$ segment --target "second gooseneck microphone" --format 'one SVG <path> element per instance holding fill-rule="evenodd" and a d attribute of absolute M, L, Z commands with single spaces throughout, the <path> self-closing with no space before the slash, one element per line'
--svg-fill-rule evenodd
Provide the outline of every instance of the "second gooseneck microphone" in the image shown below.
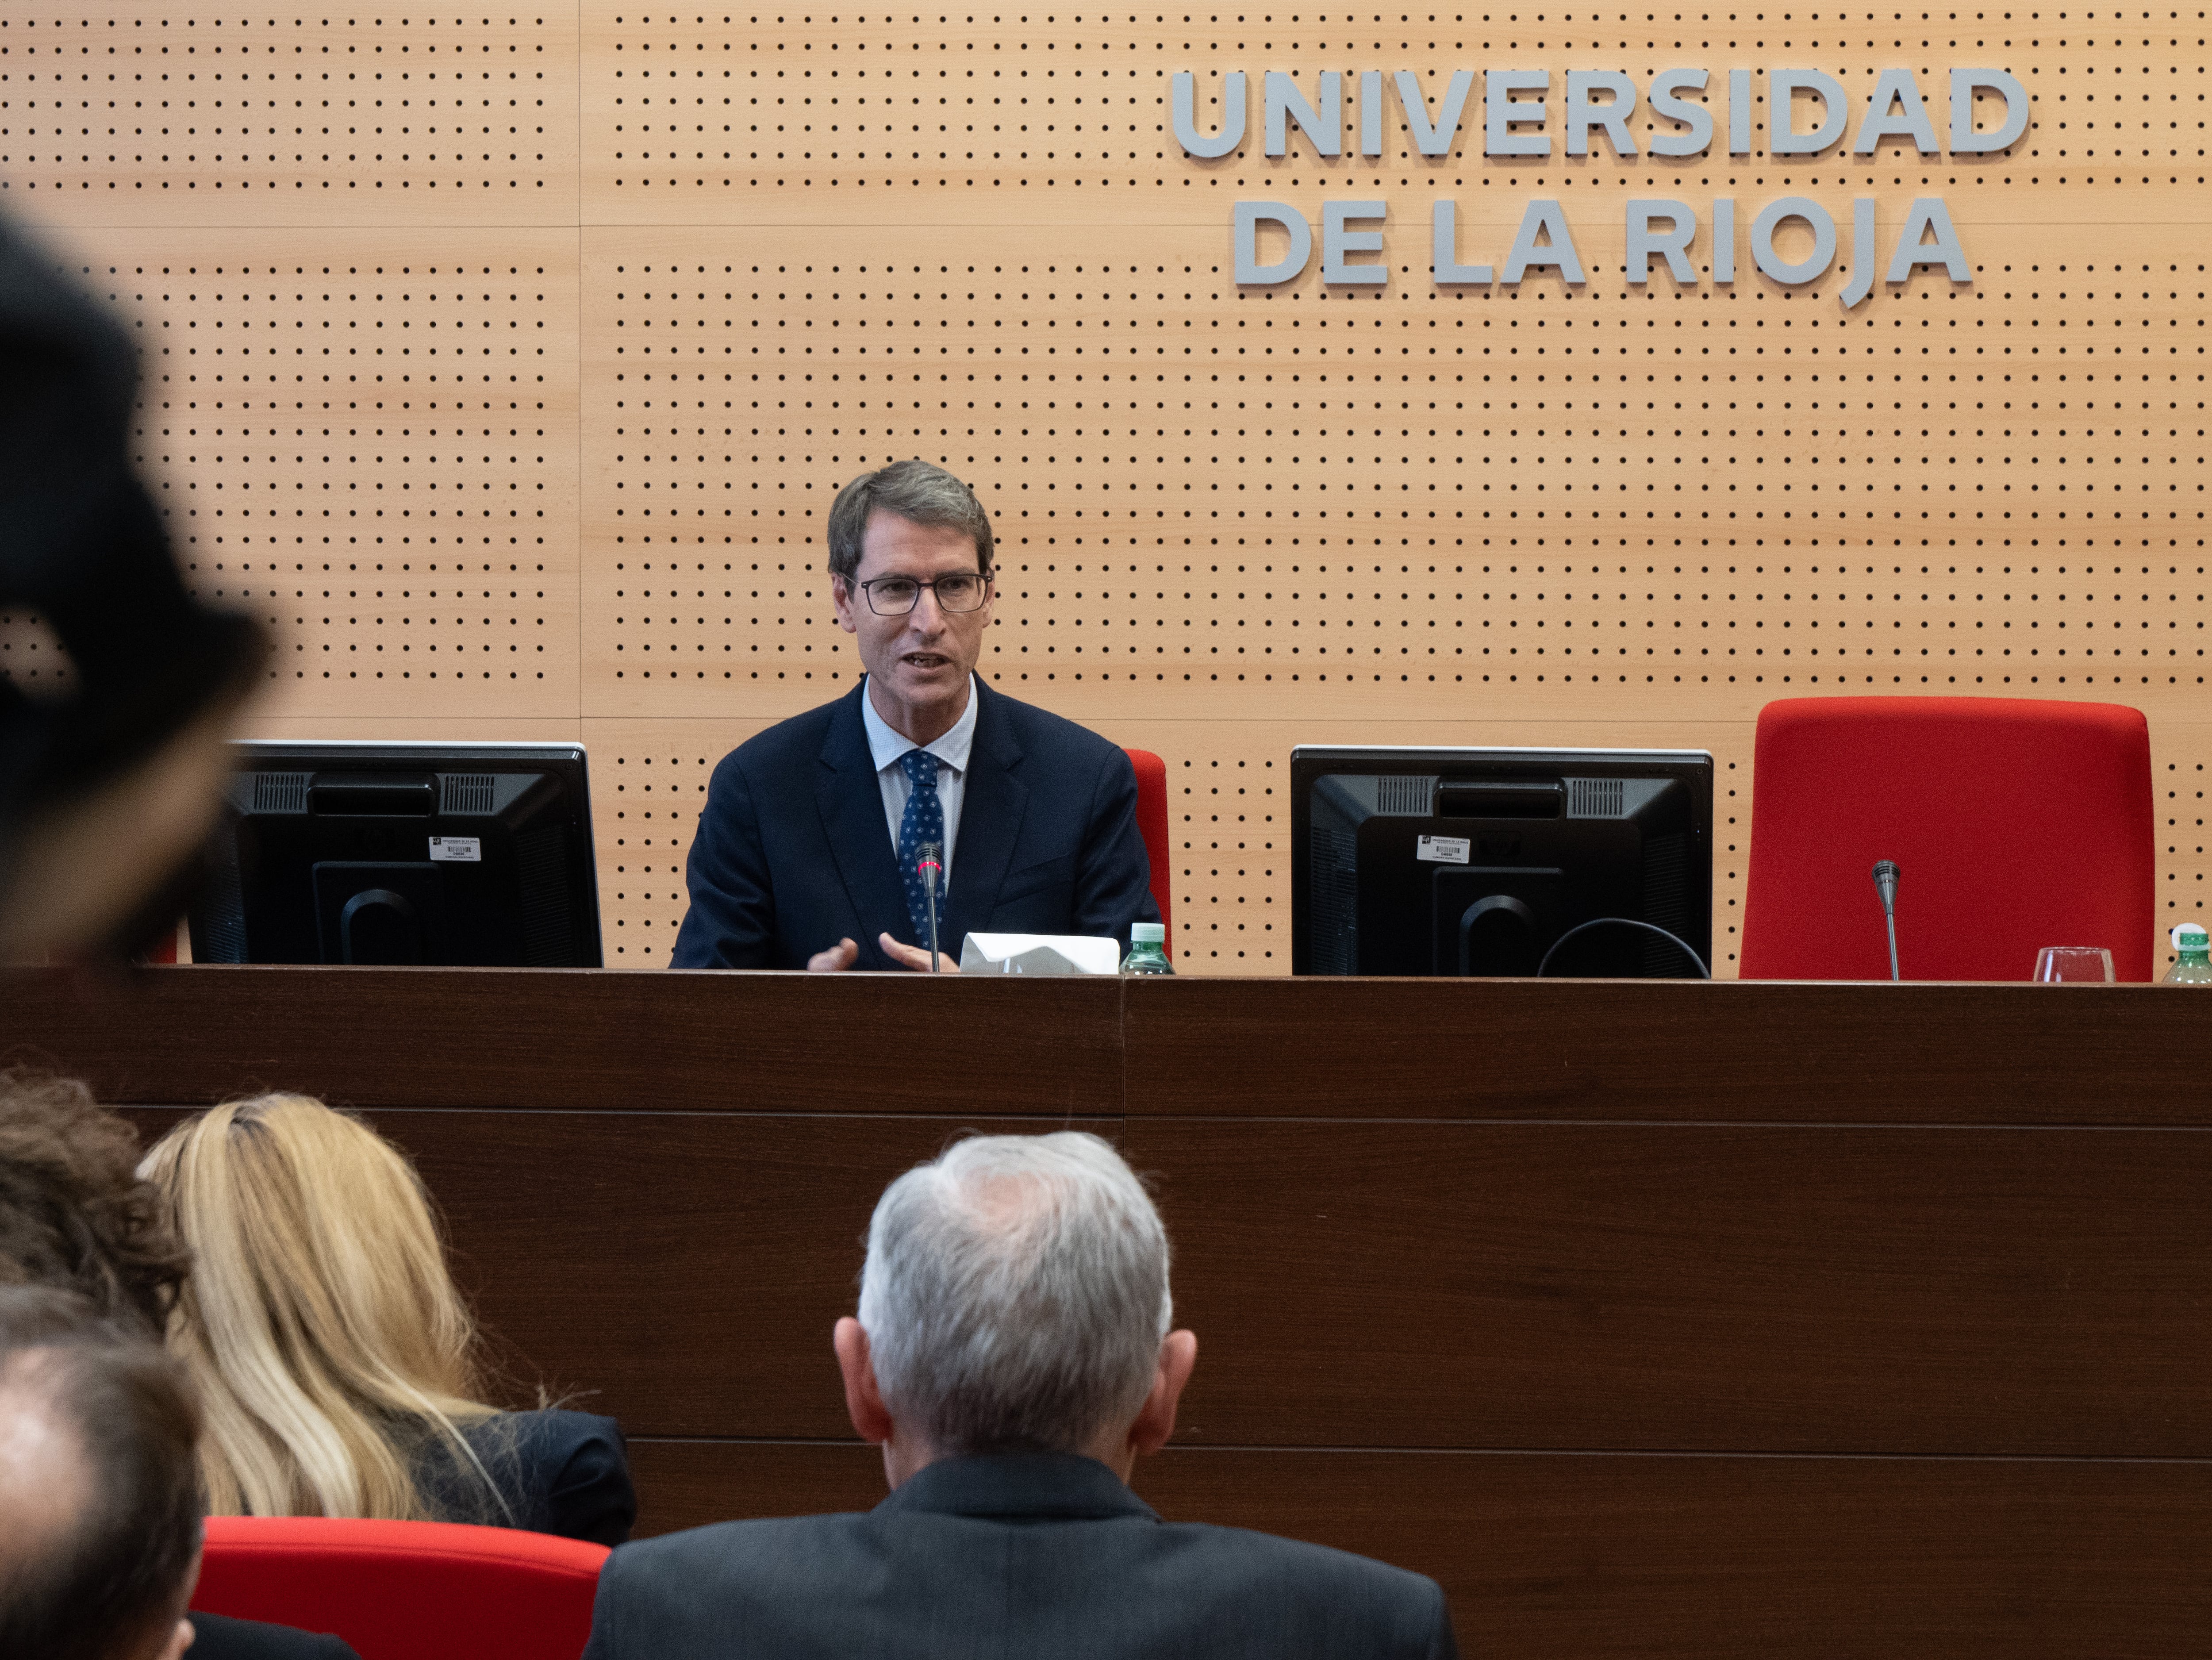
<path fill-rule="evenodd" d="M 1891 976 L 1893 982 L 1900 980 L 1897 946 L 1894 908 L 1899 873 L 1898 864 L 1886 858 L 1875 863 L 1871 873 L 1886 917 Z"/>
<path fill-rule="evenodd" d="M 922 879 L 926 892 L 930 973 L 939 972 L 938 898 L 941 873 L 942 848 L 939 842 L 923 842 L 918 849 L 917 871 Z"/>

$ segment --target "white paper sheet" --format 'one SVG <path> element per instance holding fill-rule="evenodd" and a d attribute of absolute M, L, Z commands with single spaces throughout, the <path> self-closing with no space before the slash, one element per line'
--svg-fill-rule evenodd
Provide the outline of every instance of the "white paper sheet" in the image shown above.
<path fill-rule="evenodd" d="M 970 933 L 964 940 L 960 962 L 962 972 L 1114 975 L 1119 971 L 1121 952 L 1116 940 L 1102 937 Z"/>

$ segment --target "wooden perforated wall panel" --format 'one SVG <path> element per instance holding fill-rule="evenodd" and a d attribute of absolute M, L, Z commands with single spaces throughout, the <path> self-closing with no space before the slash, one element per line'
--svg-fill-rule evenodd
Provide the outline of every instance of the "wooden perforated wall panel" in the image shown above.
<path fill-rule="evenodd" d="M 1732 972 L 1757 708 L 1775 696 L 1874 691 L 2111 699 L 2148 713 L 2161 800 L 2161 925 L 2203 910 L 2205 763 L 2205 43 L 2201 14 L 2140 11 L 1713 13 L 706 13 L 585 5 L 521 15 L 54 2 L 0 15 L 0 208 L 32 220 L 143 342 L 143 454 L 197 585 L 267 617 L 282 642 L 257 730 L 327 735 L 580 735 L 592 747 L 610 963 L 662 964 L 684 907 L 681 863 L 711 763 L 749 733 L 849 688 L 857 665 L 828 605 L 820 528 L 836 487 L 860 470 L 921 453 L 973 482 L 1000 526 L 1004 596 L 982 668 L 999 685 L 1167 757 L 1174 794 L 1176 945 L 1183 972 L 1288 970 L 1287 753 L 1297 741 L 1703 745 L 1719 763 L 1716 966 Z M 1607 146 L 1538 159 L 1482 155 L 1479 91 L 1450 155 L 1421 156 L 1393 105 L 1383 155 L 1357 155 L 1358 70 L 1416 69 L 1433 91 L 1455 67 L 1661 68 L 1733 69 L 1820 65 L 1862 98 L 1883 68 L 1914 68 L 1933 98 L 1949 65 L 2004 66 L 2033 95 L 2031 127 L 2008 152 L 1620 158 Z M 1693 283 L 1625 281 L 1622 205 L 1640 194 L 1758 205 L 1782 194 L 1877 201 L 1886 244 L 1912 198 L 1942 196 L 1975 271 L 1970 285 L 1927 268 L 1847 310 L 1836 297 L 1850 259 L 1807 289 L 1753 271 L 1717 284 L 1701 227 Z M 1345 70 L 1346 155 L 1187 158 L 1169 131 L 1170 76 L 1235 70 Z M 1389 202 L 1382 289 L 1233 282 L 1231 204 L 1261 197 L 1305 210 L 1346 194 Z M 1502 257 L 1528 198 L 1562 203 L 1590 280 L 1443 288 L 1428 281 L 1428 203 L 1455 198 L 1463 258 Z M 0 664 L 52 684 L 52 648 L 21 617 L 0 624 Z"/>

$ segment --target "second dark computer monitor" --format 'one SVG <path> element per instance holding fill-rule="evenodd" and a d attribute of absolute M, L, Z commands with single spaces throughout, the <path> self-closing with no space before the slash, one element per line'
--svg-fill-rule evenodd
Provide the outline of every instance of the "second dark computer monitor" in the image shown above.
<path fill-rule="evenodd" d="M 1292 754 L 1293 972 L 1304 974 L 1496 976 L 1532 975 L 1633 977 L 1702 975 L 1711 962 L 1712 759 L 1705 751 L 1298 747 Z"/>

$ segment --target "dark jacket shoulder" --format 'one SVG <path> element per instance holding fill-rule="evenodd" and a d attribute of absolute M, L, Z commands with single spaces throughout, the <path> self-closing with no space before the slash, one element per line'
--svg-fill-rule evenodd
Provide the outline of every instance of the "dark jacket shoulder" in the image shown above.
<path fill-rule="evenodd" d="M 970 1652 L 1049 1653 L 1063 1660 L 1271 1660 L 1284 1655 L 1340 1657 L 1340 1660 L 1448 1660 L 1456 1652 L 1443 1593 L 1431 1579 L 1339 1550 L 1242 1529 L 1164 1522 L 1100 1464 L 1059 1455 L 1011 1455 L 933 1464 L 870 1512 L 726 1523 L 623 1547 L 603 1569 L 587 1660 L 626 1660 L 734 1652 L 808 1660 L 864 1652 L 884 1660 Z"/>
<path fill-rule="evenodd" d="M 780 721 L 750 738 L 726 754 L 714 769 L 718 775 L 726 769 L 740 769 L 753 778 L 767 778 L 796 767 L 811 767 L 818 759 L 841 712 L 858 725 L 860 720 L 858 702 L 866 682 L 842 696 Z"/>
<path fill-rule="evenodd" d="M 195 1639 L 189 1651 L 195 1660 L 360 1660 L 355 1650 L 337 1636 L 194 1611 L 186 1615 L 195 1629 Z"/>
<path fill-rule="evenodd" d="M 1193 1523 L 1167 1523 L 1147 1512 L 1133 1517 L 1049 1520 L 1095 1530 L 1093 1540 L 1112 1540 L 1107 1554 L 1147 1575 L 1165 1575 L 1201 1597 L 1225 1598 L 1240 1606 L 1249 1597 L 1290 1602 L 1310 1601 L 1367 1613 L 1397 1606 L 1425 1617 L 1443 1608 L 1440 1588 L 1429 1578 L 1357 1554 L 1254 1530 Z M 823 1594 L 833 1595 L 836 1574 L 860 1561 L 881 1562 L 897 1548 L 896 1535 L 919 1526 L 952 1539 L 975 1529 L 1041 1523 L 1016 1518 L 898 1515 L 881 1507 L 872 1511 L 718 1523 L 626 1545 L 610 1558 L 605 1572 L 638 1585 L 688 1585 L 782 1600 L 808 1578 L 821 1578 Z"/>
<path fill-rule="evenodd" d="M 990 688 L 979 680 L 986 709 L 994 709 L 1024 751 L 1037 750 L 1053 753 L 1079 764 L 1104 765 L 1126 756 L 1126 751 L 1090 728 L 1042 708 Z"/>
<path fill-rule="evenodd" d="M 463 1436 L 498 1490 L 503 1506 L 483 1495 L 481 1479 L 465 1479 L 457 1475 L 451 1452 L 434 1440 L 417 1456 L 416 1475 L 427 1495 L 451 1520 L 507 1526 L 612 1546 L 627 1540 L 635 1516 L 635 1499 L 623 1432 L 615 1419 L 562 1408 L 498 1414 L 463 1426 Z"/>

